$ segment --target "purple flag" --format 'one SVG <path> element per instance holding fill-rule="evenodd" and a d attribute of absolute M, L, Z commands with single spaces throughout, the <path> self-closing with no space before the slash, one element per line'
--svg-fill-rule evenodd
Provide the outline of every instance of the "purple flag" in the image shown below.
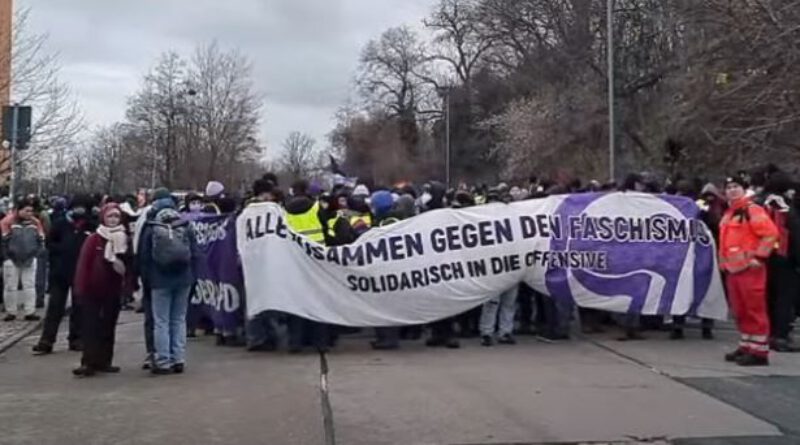
<path fill-rule="evenodd" d="M 197 279 L 190 303 L 189 314 L 190 320 L 197 321 L 204 316 L 213 321 L 215 331 L 219 333 L 234 333 L 243 325 L 245 297 L 242 272 L 237 252 L 235 215 L 206 215 L 185 215 L 192 225 L 197 239 L 199 254 L 194 265 Z"/>

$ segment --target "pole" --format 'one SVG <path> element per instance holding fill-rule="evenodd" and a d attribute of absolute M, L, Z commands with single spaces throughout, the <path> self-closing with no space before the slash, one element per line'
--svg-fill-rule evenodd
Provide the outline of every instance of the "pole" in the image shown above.
<path fill-rule="evenodd" d="M 612 183 L 616 180 L 615 169 L 615 142 L 616 138 L 615 115 L 615 94 L 614 57 L 613 17 L 614 0 L 607 0 L 607 43 L 608 65 L 607 71 L 608 83 L 608 105 L 609 111 L 608 115 L 609 123 L 609 179 Z"/>
<path fill-rule="evenodd" d="M 9 194 L 12 206 L 15 204 L 15 194 L 18 193 L 18 184 L 17 184 L 19 177 L 17 155 L 17 131 L 19 115 L 18 114 L 18 104 L 12 104 L 12 118 L 11 139 L 10 143 L 11 159 L 10 186 Z"/>
<path fill-rule="evenodd" d="M 445 155 L 446 173 L 445 177 L 446 185 L 448 189 L 450 188 L 451 178 L 451 163 L 450 159 L 451 155 L 451 131 L 450 90 L 447 90 L 445 97 L 445 104 L 446 108 L 445 112 L 446 120 L 446 151 Z"/>

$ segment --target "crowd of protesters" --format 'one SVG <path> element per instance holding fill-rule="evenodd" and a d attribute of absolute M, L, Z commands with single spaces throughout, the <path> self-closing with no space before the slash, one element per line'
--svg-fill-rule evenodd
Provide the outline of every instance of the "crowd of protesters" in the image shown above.
<path fill-rule="evenodd" d="M 769 351 L 794 352 L 800 350 L 792 340 L 792 325 L 800 310 L 800 227 L 794 181 L 774 167 L 752 175 L 740 172 L 727 178 L 722 190 L 713 184 L 679 178 L 662 185 L 645 175 L 631 174 L 621 185 L 579 182 L 549 183 L 534 177 L 524 184 L 448 188 L 440 182 L 369 189 L 369 184 L 336 184 L 329 190 L 300 179 L 283 189 L 276 175 L 270 173 L 255 181 L 245 197 L 227 193 L 223 184 L 212 180 L 202 193 L 189 193 L 179 198 L 163 187 L 137 196 L 112 197 L 90 196 L 56 197 L 46 201 L 33 197 L 20 198 L 1 215 L 5 322 L 40 320 L 35 310 L 43 305 L 45 292 L 49 295 L 41 335 L 33 350 L 36 355 L 52 354 L 62 319 L 69 313 L 68 349 L 82 352 L 81 365 L 72 372 L 81 378 L 120 370 L 113 362 L 115 329 L 120 310 L 137 308 L 144 313 L 145 361 L 142 367 L 156 375 L 185 372 L 187 336 L 195 336 L 198 326 L 186 318 L 195 278 L 192 263 L 197 254 L 196 238 L 186 214 L 234 214 L 254 202 L 273 202 L 284 206 L 288 226 L 312 240 L 330 246 L 348 245 L 373 227 L 383 227 L 433 209 L 470 207 L 495 202 L 505 203 L 568 193 L 616 191 L 680 195 L 694 200 L 718 244 L 727 293 L 741 336 L 739 347 L 724 358 L 743 366 L 767 365 Z M 572 307 L 569 301 L 548 298 L 523 283 L 500 294 L 475 309 L 425 326 L 376 327 L 371 347 L 381 350 L 398 349 L 403 341 L 419 340 L 427 331 L 426 346 L 458 348 L 463 338 L 478 338 L 483 346 L 516 344 L 516 335 L 533 335 L 545 342 L 568 340 L 577 319 L 585 332 L 600 332 L 615 324 L 622 329 L 620 340 L 641 340 L 645 330 L 668 330 L 670 339 L 683 340 L 686 318 L 611 314 Z M 275 351 L 285 345 L 291 354 L 312 348 L 323 351 L 335 346 L 338 338 L 353 329 L 327 325 L 292 315 L 267 311 L 247 320 L 241 332 L 219 332 L 207 324 L 204 332 L 217 335 L 218 345 L 245 346 L 248 351 Z M 701 338 L 713 339 L 713 321 L 700 319 Z"/>

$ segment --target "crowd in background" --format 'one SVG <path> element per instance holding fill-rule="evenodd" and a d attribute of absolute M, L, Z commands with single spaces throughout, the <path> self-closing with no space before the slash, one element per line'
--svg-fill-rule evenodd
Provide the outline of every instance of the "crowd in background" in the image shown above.
<path fill-rule="evenodd" d="M 274 202 L 285 207 L 287 224 L 312 240 L 330 246 L 348 245 L 373 227 L 384 227 L 427 211 L 444 208 L 462 208 L 491 203 L 506 203 L 566 193 L 622 191 L 686 196 L 696 202 L 702 217 L 721 247 L 723 268 L 742 336 L 740 347 L 725 358 L 743 365 L 765 365 L 768 351 L 793 352 L 800 350 L 792 340 L 792 325 L 800 309 L 800 223 L 797 218 L 796 186 L 790 176 L 774 167 L 751 173 L 740 172 L 727 179 L 722 190 L 713 184 L 684 178 L 659 183 L 645 174 L 630 174 L 620 185 L 577 181 L 546 182 L 532 176 L 527 183 L 448 187 L 434 181 L 420 185 L 404 184 L 388 187 L 340 181 L 328 189 L 301 179 L 283 188 L 275 174 L 264 174 L 244 196 L 228 193 L 222 183 L 211 181 L 202 193 L 175 194 L 165 189 L 118 197 L 81 195 L 43 199 L 32 196 L 17 199 L 12 209 L 5 203 L 1 217 L 5 321 L 38 321 L 37 309 L 49 295 L 40 339 L 33 349 L 36 355 L 52 354 L 61 321 L 69 313 L 68 348 L 82 353 L 81 365 L 72 372 L 83 378 L 102 372 L 120 372 L 113 362 L 114 333 L 120 310 L 143 311 L 146 358 L 142 367 L 157 375 L 184 372 L 186 339 L 200 332 L 217 336 L 218 345 L 246 347 L 250 351 L 275 351 L 285 346 L 291 354 L 310 348 L 325 351 L 354 329 L 327 325 L 292 315 L 267 311 L 247 320 L 242 329 L 222 333 L 206 320 L 187 320 L 187 309 L 196 278 L 192 266 L 198 250 L 188 215 L 234 214 L 255 202 Z M 477 338 L 483 346 L 515 344 L 517 335 L 533 335 L 545 342 L 568 340 L 578 320 L 584 332 L 595 333 L 619 326 L 622 340 L 643 340 L 643 331 L 667 330 L 671 339 L 684 339 L 685 317 L 621 315 L 576 308 L 568 301 L 551 299 L 522 283 L 470 311 L 423 326 L 376 328 L 371 346 L 381 350 L 398 349 L 404 341 L 424 340 L 428 347 L 458 348 L 464 338 Z M 743 269 L 733 269 L 724 253 L 740 251 L 743 234 L 768 217 L 763 234 L 753 242 L 772 243 L 762 252 L 753 245 Z M 699 320 L 702 339 L 714 338 L 712 320 Z M 751 333 L 743 314 L 762 311 L 767 319 L 753 318 Z M 764 297 L 759 296 L 759 277 L 749 275 L 764 272 Z M 750 301 L 764 299 L 763 307 L 751 307 Z"/>

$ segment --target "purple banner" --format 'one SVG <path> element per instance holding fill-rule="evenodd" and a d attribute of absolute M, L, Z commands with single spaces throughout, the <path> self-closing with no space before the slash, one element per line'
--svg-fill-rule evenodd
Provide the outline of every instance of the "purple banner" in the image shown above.
<path fill-rule="evenodd" d="M 233 333 L 243 326 L 244 316 L 244 285 L 242 271 L 237 252 L 235 215 L 186 215 L 193 227 L 197 241 L 199 253 L 194 266 L 197 279 L 190 303 L 189 313 L 190 325 L 198 327 L 203 318 L 212 321 L 215 333 Z"/>

